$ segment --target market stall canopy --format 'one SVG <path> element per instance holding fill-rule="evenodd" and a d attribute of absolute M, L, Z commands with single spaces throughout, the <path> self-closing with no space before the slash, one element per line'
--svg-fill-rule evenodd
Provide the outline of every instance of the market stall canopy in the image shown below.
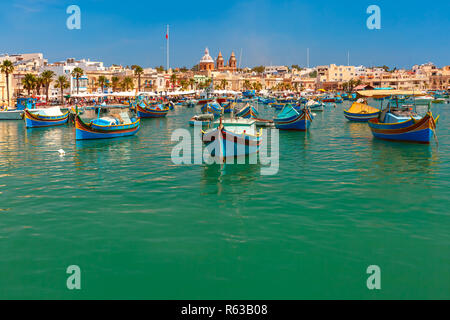
<path fill-rule="evenodd" d="M 215 90 L 211 93 L 216 94 L 228 94 L 235 95 L 239 94 L 238 92 L 231 90 Z"/>
<path fill-rule="evenodd" d="M 358 91 L 357 93 L 358 97 L 377 98 L 382 98 L 392 96 L 421 96 L 425 94 L 426 93 L 422 91 L 418 91 L 396 90 L 365 90 L 363 91 Z"/>
<path fill-rule="evenodd" d="M 109 94 L 109 96 L 120 97 L 134 97 L 136 96 L 136 92 L 132 91 L 134 92 L 115 92 L 111 94 Z"/>

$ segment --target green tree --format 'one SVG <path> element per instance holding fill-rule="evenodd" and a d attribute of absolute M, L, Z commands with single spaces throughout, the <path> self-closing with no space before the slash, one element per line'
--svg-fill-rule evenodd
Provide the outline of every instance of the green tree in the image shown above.
<path fill-rule="evenodd" d="M 49 88 L 55 74 L 53 71 L 49 70 L 44 70 L 41 75 L 44 88 L 45 88 L 46 96 L 46 100 L 48 103 L 49 95 Z"/>
<path fill-rule="evenodd" d="M 116 76 L 113 76 L 111 79 L 111 85 L 114 92 L 115 92 L 120 85 L 120 78 Z"/>
<path fill-rule="evenodd" d="M 162 66 L 158 66 L 160 67 L 156 67 L 154 68 L 158 71 L 157 72 L 161 73 L 165 71 L 165 68 Z"/>
<path fill-rule="evenodd" d="M 246 90 L 248 90 L 252 88 L 251 82 L 249 80 L 245 80 L 243 84 L 243 88 Z"/>
<path fill-rule="evenodd" d="M 226 79 L 222 79 L 220 82 L 219 87 L 221 90 L 225 90 L 228 84 L 228 81 Z"/>
<path fill-rule="evenodd" d="M 253 72 L 257 72 L 256 73 L 260 74 L 264 73 L 265 69 L 265 67 L 263 66 L 256 66 L 250 70 Z"/>
<path fill-rule="evenodd" d="M 7 95 L 7 105 L 11 104 L 10 103 L 9 83 L 9 75 L 14 72 L 14 67 L 13 63 L 9 60 L 4 60 L 2 64 L 0 66 L 0 71 L 5 74 L 6 79 Z"/>
<path fill-rule="evenodd" d="M 317 71 L 312 71 L 314 72 L 309 73 L 309 77 L 312 78 L 316 78 L 317 76 Z"/>
<path fill-rule="evenodd" d="M 79 93 L 79 79 L 83 76 L 84 72 L 85 71 L 81 68 L 79 67 L 75 67 L 71 74 L 76 80 L 77 92 L 78 95 Z"/>
<path fill-rule="evenodd" d="M 40 90 L 43 86 L 43 80 L 41 76 L 37 76 L 36 78 L 36 82 L 35 87 L 37 96 L 38 95 L 40 95 Z"/>
<path fill-rule="evenodd" d="M 144 72 L 143 68 L 141 66 L 137 65 L 133 65 L 132 68 L 134 71 L 135 76 L 137 76 L 138 82 L 138 90 L 140 93 L 141 87 L 141 77 Z"/>
<path fill-rule="evenodd" d="M 192 79 L 189 79 L 189 84 L 191 88 L 191 90 L 195 90 L 195 88 L 196 82 L 194 78 L 190 78 Z"/>
<path fill-rule="evenodd" d="M 177 83 L 177 75 L 174 73 L 173 73 L 170 78 L 170 80 L 172 84 L 172 88 L 176 88 L 175 87 Z"/>
<path fill-rule="evenodd" d="M 134 82 L 132 77 L 125 77 L 122 81 L 121 86 L 122 84 L 122 89 L 126 91 L 131 90 L 134 88 Z"/>
<path fill-rule="evenodd" d="M 109 82 L 107 78 L 107 77 L 102 75 L 101 77 L 100 75 L 97 81 L 97 85 L 101 88 L 102 93 L 104 92 L 104 88 L 108 86 Z"/>
<path fill-rule="evenodd" d="M 31 94 L 31 91 L 35 88 L 36 84 L 36 76 L 28 72 L 22 80 L 22 84 L 25 90 L 26 89 L 28 92 L 28 96 L 32 95 Z"/>
<path fill-rule="evenodd" d="M 67 76 L 62 75 L 57 78 L 55 87 L 60 89 L 61 97 L 61 103 L 64 104 L 64 90 L 70 87 L 70 83 L 66 77 Z"/>

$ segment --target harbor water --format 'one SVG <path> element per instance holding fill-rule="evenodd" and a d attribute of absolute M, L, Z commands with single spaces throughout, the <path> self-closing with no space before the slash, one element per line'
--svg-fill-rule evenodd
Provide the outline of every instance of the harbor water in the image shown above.
<path fill-rule="evenodd" d="M 0 298 L 121 299 L 389 299 L 450 298 L 450 104 L 433 105 L 432 112 L 440 115 L 437 133 L 438 142 L 427 145 L 374 140 L 366 123 L 349 123 L 342 114 L 348 102 L 317 113 L 309 132 L 279 132 L 280 161 L 278 174 L 261 176 L 261 165 L 174 165 L 171 159 L 172 148 L 178 143 L 170 141 L 172 132 L 180 127 L 189 129 L 188 120 L 200 110 L 177 107 L 164 119 L 144 119 L 136 136 L 118 139 L 75 142 L 74 126 L 66 126 L 27 130 L 23 121 L 0 121 L 0 289 Z M 81 290 L 68 290 L 66 267 L 78 265 L 81 271 Z M 381 290 L 369 290 L 367 268 L 374 265 L 381 269 Z M 272 118 L 276 113 L 267 107 L 260 106 L 261 117 Z M 58 149 L 66 150 L 64 156 L 59 156 Z"/>

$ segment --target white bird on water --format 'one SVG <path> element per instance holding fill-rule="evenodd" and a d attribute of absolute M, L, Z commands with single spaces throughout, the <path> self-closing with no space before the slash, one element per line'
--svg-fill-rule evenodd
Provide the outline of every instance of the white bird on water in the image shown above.
<path fill-rule="evenodd" d="M 59 149 L 58 152 L 61 157 L 63 157 L 65 155 L 65 151 L 63 149 Z"/>

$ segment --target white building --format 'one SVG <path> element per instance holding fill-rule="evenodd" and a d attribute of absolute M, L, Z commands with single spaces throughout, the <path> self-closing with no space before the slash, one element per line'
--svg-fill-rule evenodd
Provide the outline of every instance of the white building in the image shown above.
<path fill-rule="evenodd" d="M 56 74 L 55 79 L 62 75 L 66 76 L 70 84 L 70 94 L 74 94 L 78 92 L 83 93 L 87 92 L 88 88 L 88 78 L 85 74 L 78 80 L 79 86 L 77 90 L 77 82 L 76 78 L 72 76 L 73 70 L 78 67 L 85 71 L 104 71 L 108 68 L 105 68 L 103 62 L 92 61 L 83 59 L 81 60 L 75 60 L 74 58 L 70 58 L 65 61 L 49 64 L 41 68 L 40 72 L 47 70 L 51 70 Z M 51 98 L 60 97 L 60 89 L 55 87 L 56 82 L 53 82 L 51 87 L 49 91 L 49 97 Z"/>

